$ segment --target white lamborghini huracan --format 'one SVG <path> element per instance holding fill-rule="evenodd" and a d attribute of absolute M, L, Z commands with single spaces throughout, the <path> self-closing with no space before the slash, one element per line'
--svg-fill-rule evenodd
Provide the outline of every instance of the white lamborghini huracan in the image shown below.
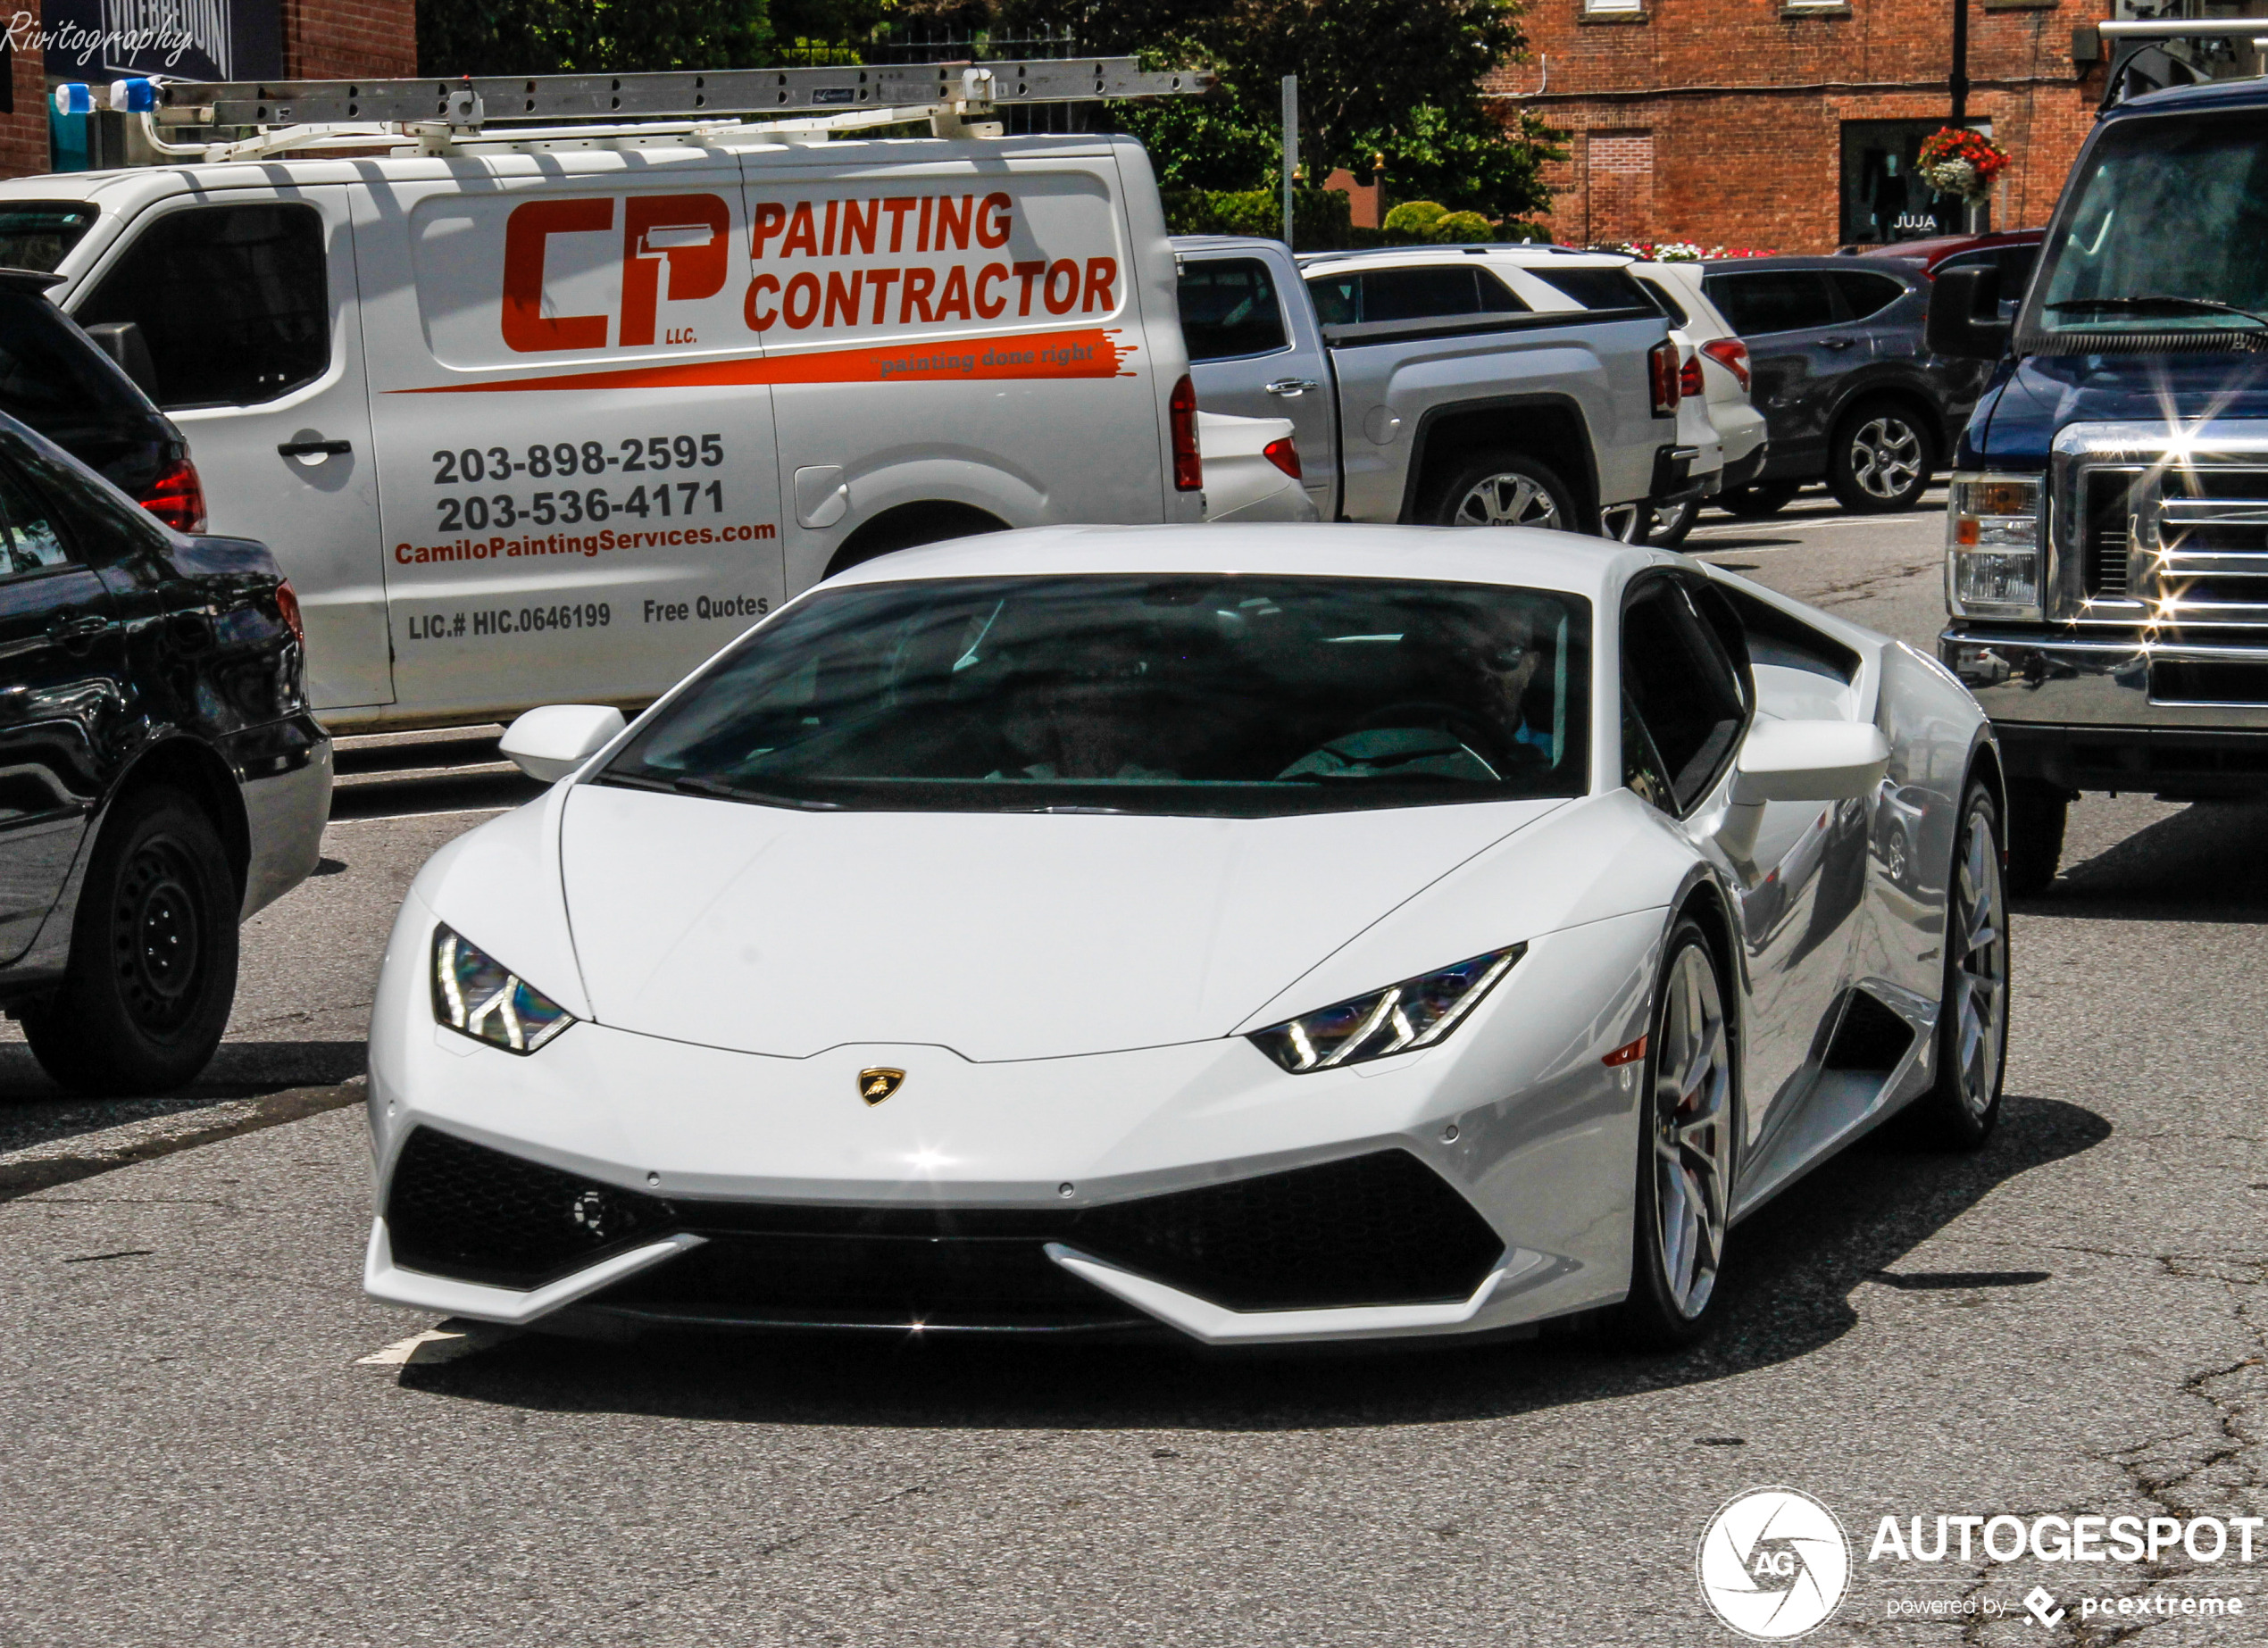
<path fill-rule="evenodd" d="M 830 580 L 770 616 L 628 726 L 613 709 L 554 705 L 516 722 L 504 747 L 551 790 L 446 846 L 418 876 L 391 936 L 371 1028 L 370 1109 L 379 1178 L 365 1285 L 376 1299 L 485 1320 L 621 1334 L 656 1324 L 1178 1333 L 1213 1343 L 1483 1333 L 1608 1307 L 1634 1339 L 1676 1344 L 1705 1328 L 1731 1227 L 1824 1156 L 1905 1107 L 1949 1145 L 1980 1144 L 1996 1122 L 2007 1016 L 1998 765 L 1988 722 L 1951 674 L 1910 648 L 1677 555 L 1546 531 L 1217 526 L 1013 532 L 895 553 Z M 1873 838 L 1895 823 L 1903 845 L 1896 879 Z"/>

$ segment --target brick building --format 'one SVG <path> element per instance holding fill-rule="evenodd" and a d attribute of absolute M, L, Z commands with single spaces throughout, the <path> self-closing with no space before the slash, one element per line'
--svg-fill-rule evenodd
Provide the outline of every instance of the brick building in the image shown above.
<path fill-rule="evenodd" d="M 1911 176 L 1914 150 L 1949 114 L 1953 0 L 1530 0 L 1524 21 L 1530 59 L 1493 74 L 1489 90 L 1568 134 L 1568 160 L 1549 169 L 1555 237 L 1571 243 L 1677 240 L 1805 252 L 1915 237 L 1955 226 L 1955 208 Z M 2268 13 L 2257 0 L 1969 0 L 1969 118 L 2013 156 L 1989 212 L 1994 228 L 2028 227 L 2046 221 L 2102 96 L 2105 73 L 2093 25 L 2107 16 Z"/>
<path fill-rule="evenodd" d="M 414 0 L 230 0 L 221 6 L 194 0 L 8 0 L 0 15 L 21 20 L 7 34 L 8 72 L 0 84 L 0 177 L 83 167 L 118 145 L 98 124 L 51 116 L 50 89 L 64 80 L 105 81 L 125 73 L 171 73 L 183 78 L 239 79 L 409 77 L 417 73 Z M 154 46 L 136 32 L 170 29 L 171 38 Z"/>

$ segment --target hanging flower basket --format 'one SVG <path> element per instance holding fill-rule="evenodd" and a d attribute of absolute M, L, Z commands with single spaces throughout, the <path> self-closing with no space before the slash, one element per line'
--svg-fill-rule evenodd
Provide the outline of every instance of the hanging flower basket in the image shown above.
<path fill-rule="evenodd" d="M 1918 155 L 1917 171 L 1933 188 L 1974 205 L 1988 200 L 2000 175 L 2010 163 L 2010 157 L 1987 137 L 1970 129 L 1944 128 L 1923 142 Z"/>

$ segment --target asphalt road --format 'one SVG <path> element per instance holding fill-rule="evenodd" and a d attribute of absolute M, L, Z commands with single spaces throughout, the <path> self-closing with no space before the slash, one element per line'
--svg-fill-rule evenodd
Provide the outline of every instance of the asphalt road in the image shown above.
<path fill-rule="evenodd" d="M 427 852 L 523 792 L 474 737 L 357 747 L 321 875 L 253 924 L 231 1041 L 204 1090 L 135 1107 L 60 1103 L 14 1046 L 0 1053 L 0 1196 L 11 1161 L 132 1143 L 239 1112 L 279 1124 L 0 1200 L 0 1644 L 1391 1644 L 1731 1643 L 1696 1591 L 1696 1542 L 1728 1496 L 1776 1483 L 1817 1496 L 1853 1536 L 1850 1592 L 1814 1642 L 2243 1644 L 2268 1640 L 2268 1592 L 2254 1567 L 2165 1550 L 2155 1564 L 1867 1561 L 1883 1516 L 2261 1516 L 2268 1383 L 2262 1321 L 2268 1127 L 2262 1119 L 2268 808 L 2090 800 L 2074 810 L 2067 876 L 2014 917 L 2015 1013 L 2005 1123 L 1984 1153 L 1951 1158 L 1870 1142 L 1826 1167 L 1736 1233 L 1716 1337 L 1685 1355 L 1636 1359 L 1575 1337 L 1450 1351 L 1224 1357 L 1174 1351 L 768 1339 L 612 1348 L 500 1335 L 403 1343 L 435 1323 L 365 1303 L 356 1287 L 369 1193 L 359 1114 L 256 1115 L 263 1088 L 336 1083 L 357 1068 L 355 1037 L 394 900 Z M 1938 623 L 1939 517 L 1848 520 L 1808 496 L 1771 523 L 1707 521 L 1691 549 L 1923 645 Z M 2082 1598 L 2241 1598 L 2244 1617 L 2080 1615 Z M 2005 1612 L 1891 1618 L 1894 1606 L 1935 1602 Z M 2038 1624 L 2017 1599 L 2039 1584 L 2058 1621 Z"/>

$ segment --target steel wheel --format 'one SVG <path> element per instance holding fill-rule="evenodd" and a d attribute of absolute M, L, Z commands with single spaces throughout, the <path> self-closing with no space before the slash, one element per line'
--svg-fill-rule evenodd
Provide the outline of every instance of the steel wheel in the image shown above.
<path fill-rule="evenodd" d="M 1679 951 L 1665 978 L 1655 1057 L 1651 1109 L 1655 1221 L 1661 1273 L 1671 1307 L 1686 1321 L 1698 1318 L 1708 1303 L 1721 1264 L 1729 1219 L 1731 1160 L 1733 1091 L 1728 1026 L 1715 970 L 1703 945 L 1692 942 Z"/>
<path fill-rule="evenodd" d="M 1451 524 L 1462 527 L 1524 527 L 1557 530 L 1566 526 L 1557 499 L 1534 478 L 1516 471 L 1487 476 L 1470 486 L 1456 506 Z"/>
<path fill-rule="evenodd" d="M 2005 1048 L 2008 970 L 2001 866 L 1989 810 L 1972 805 L 1965 812 L 1948 913 L 1949 988 L 1942 1010 L 1952 1013 L 1951 1070 L 1947 1072 L 1963 1110 L 1981 1127 L 1998 1097 Z"/>

